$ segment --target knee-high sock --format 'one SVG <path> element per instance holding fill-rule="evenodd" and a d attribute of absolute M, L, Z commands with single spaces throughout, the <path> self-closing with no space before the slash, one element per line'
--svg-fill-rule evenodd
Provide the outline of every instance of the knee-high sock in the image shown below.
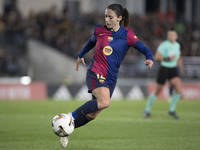
<path fill-rule="evenodd" d="M 156 100 L 157 96 L 153 93 L 149 95 L 148 99 L 145 110 L 148 114 L 151 110 L 151 107 L 155 100 Z"/>
<path fill-rule="evenodd" d="M 74 122 L 75 122 L 75 128 L 81 127 L 82 126 L 88 123 L 90 120 L 87 119 L 85 115 L 83 115 L 78 117 L 77 117 Z"/>
<path fill-rule="evenodd" d="M 174 92 L 172 96 L 172 100 L 169 111 L 172 112 L 174 112 L 176 108 L 178 102 L 180 98 L 180 94 Z"/>
<path fill-rule="evenodd" d="M 97 110 L 99 110 L 98 107 L 97 99 L 92 100 L 88 101 L 87 102 L 78 108 L 74 111 L 72 113 L 73 118 L 75 119 L 80 116 L 88 114 Z"/>

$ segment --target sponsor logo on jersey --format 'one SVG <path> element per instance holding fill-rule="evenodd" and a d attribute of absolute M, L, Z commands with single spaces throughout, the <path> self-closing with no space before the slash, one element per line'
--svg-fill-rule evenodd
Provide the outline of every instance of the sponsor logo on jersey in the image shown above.
<path fill-rule="evenodd" d="M 136 39 L 137 37 L 135 34 L 134 38 Z"/>
<path fill-rule="evenodd" d="M 113 41 L 113 37 L 108 36 L 108 41 L 111 42 Z"/>
<path fill-rule="evenodd" d="M 112 47 L 108 46 L 105 46 L 103 49 L 103 53 L 108 56 L 109 55 L 111 55 L 113 51 Z"/>
<path fill-rule="evenodd" d="M 104 35 L 104 32 L 103 34 L 99 34 L 100 36 Z"/>

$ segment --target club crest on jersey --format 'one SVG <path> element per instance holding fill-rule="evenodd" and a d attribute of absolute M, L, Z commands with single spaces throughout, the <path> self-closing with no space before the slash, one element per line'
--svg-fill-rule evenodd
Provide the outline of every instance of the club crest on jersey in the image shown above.
<path fill-rule="evenodd" d="M 112 47 L 108 46 L 105 46 L 103 49 L 103 53 L 108 56 L 109 55 L 111 55 L 113 51 Z"/>
<path fill-rule="evenodd" d="M 113 41 L 113 37 L 108 36 L 108 41 L 111 42 Z"/>

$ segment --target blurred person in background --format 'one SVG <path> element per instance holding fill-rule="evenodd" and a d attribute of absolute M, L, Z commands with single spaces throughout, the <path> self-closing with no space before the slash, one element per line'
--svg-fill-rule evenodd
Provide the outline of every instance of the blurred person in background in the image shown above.
<path fill-rule="evenodd" d="M 85 65 L 84 59 L 84 55 L 90 51 L 93 47 L 97 47 L 93 58 L 88 67 L 86 78 L 86 82 L 88 87 L 88 92 L 92 94 L 92 100 L 88 101 L 70 114 L 75 123 L 75 128 L 81 127 L 86 124 L 90 121 L 96 118 L 99 113 L 110 105 L 112 95 L 117 81 L 118 70 L 130 46 L 132 46 L 145 55 L 146 59 L 144 63 L 150 69 L 153 64 L 153 57 L 151 51 L 146 47 L 143 44 L 137 37 L 131 29 L 127 28 L 130 21 L 129 18 L 129 12 L 119 4 L 110 4 L 105 11 L 105 25 L 97 25 L 92 36 L 78 55 L 76 69 L 78 72 L 80 63 L 84 63 L 82 64 Z M 62 146 L 65 147 L 68 145 L 69 136 L 65 137 L 61 137 L 60 141 Z"/>
<path fill-rule="evenodd" d="M 168 113 L 170 115 L 175 119 L 179 119 L 179 117 L 176 113 L 175 110 L 178 102 L 181 96 L 181 79 L 179 76 L 177 68 L 178 65 L 182 66 L 182 60 L 180 56 L 181 54 L 180 48 L 180 44 L 176 41 L 178 37 L 177 33 L 173 28 L 168 31 L 167 36 L 168 39 L 162 42 L 159 46 L 155 55 L 155 60 L 161 62 L 161 66 L 158 72 L 157 79 L 157 84 L 155 93 L 151 93 L 148 98 L 145 110 L 144 111 L 145 118 L 150 118 L 150 114 L 151 108 L 154 102 L 161 91 L 164 85 L 166 80 L 169 80 L 169 83 L 175 88 L 175 92 L 172 95 L 172 99 L 170 107 Z"/>

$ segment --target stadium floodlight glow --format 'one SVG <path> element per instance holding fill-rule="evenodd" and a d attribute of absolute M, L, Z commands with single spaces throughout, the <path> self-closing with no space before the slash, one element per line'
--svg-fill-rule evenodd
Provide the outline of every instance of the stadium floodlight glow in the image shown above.
<path fill-rule="evenodd" d="M 20 79 L 20 83 L 24 85 L 27 85 L 31 83 L 31 78 L 28 76 L 22 76 Z"/>

